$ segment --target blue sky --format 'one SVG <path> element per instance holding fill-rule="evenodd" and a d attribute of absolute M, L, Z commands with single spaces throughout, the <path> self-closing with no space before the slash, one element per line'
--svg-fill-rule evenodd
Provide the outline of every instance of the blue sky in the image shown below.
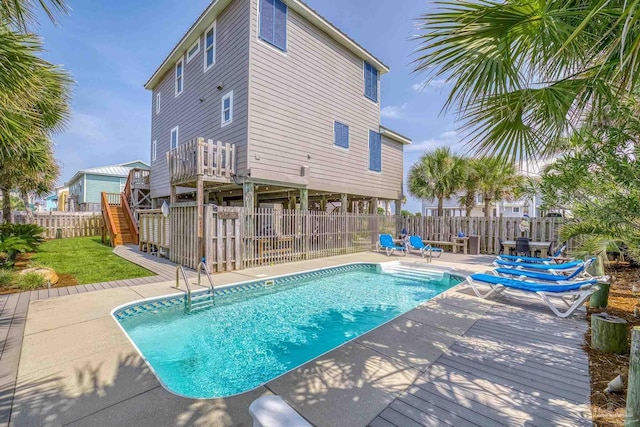
<path fill-rule="evenodd" d="M 115 1 L 97 0 L 86 2 L 69 0 L 72 15 L 62 17 L 60 25 L 56 27 L 43 18 L 37 32 L 43 36 L 46 51 L 43 56 L 53 63 L 63 65 L 77 82 L 73 89 L 72 120 L 66 132 L 55 136 L 56 156 L 62 167 L 61 183 L 66 181 L 79 169 L 123 162 L 135 159 L 149 161 L 151 110 L 151 94 L 142 86 L 180 38 L 208 4 L 210 0 L 155 0 Z M 411 72 L 417 42 L 411 39 L 415 32 L 416 19 L 431 7 L 426 1 L 406 0 L 305 0 L 310 6 L 388 65 L 392 71 L 382 78 L 382 124 L 411 138 L 415 143 L 405 149 L 405 173 L 424 151 L 440 146 L 450 146 L 459 152 L 461 145 L 456 131 L 455 116 L 440 114 L 447 93 L 442 81 L 436 81 L 425 87 L 423 83 L 426 77 Z M 409 197 L 405 209 L 419 211 L 419 202 Z"/>

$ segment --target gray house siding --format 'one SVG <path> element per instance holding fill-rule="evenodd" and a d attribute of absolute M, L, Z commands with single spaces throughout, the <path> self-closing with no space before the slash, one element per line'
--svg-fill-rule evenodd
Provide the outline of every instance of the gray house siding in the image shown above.
<path fill-rule="evenodd" d="M 247 161 L 252 179 L 281 181 L 308 186 L 312 190 L 336 192 L 389 199 L 400 199 L 402 191 L 402 145 L 385 138 L 382 149 L 382 171 L 378 173 L 369 171 L 369 130 L 379 131 L 380 105 L 364 98 L 364 80 L 363 61 L 290 8 L 288 12 L 287 33 L 287 52 L 283 53 L 258 39 L 258 0 L 251 0 L 251 42 L 249 120 L 249 156 Z M 345 150 L 334 145 L 334 119 L 349 126 L 349 149 Z M 309 177 L 301 177 L 301 166 L 309 166 Z"/>
<path fill-rule="evenodd" d="M 239 172 L 246 170 L 248 89 L 249 33 L 250 24 L 249 0 L 235 0 L 218 16 L 216 27 L 216 63 L 204 73 L 204 34 L 200 34 L 200 51 L 187 64 L 186 53 L 191 46 L 186 47 L 184 53 L 184 91 L 175 98 L 174 82 L 175 68 L 171 68 L 162 79 L 161 83 L 152 92 L 152 135 L 150 145 L 157 141 L 157 158 L 151 161 L 151 198 L 167 197 L 170 192 L 169 172 L 167 163 L 166 154 L 170 149 L 170 139 L 171 131 L 174 127 L 179 126 L 179 144 L 184 143 L 198 137 L 209 138 L 235 144 L 237 152 L 237 167 Z M 233 90 L 233 123 L 221 128 L 221 98 Z M 161 93 L 160 113 L 156 114 L 156 93 Z M 221 91 L 217 89 L 220 84 L 224 87 Z"/>

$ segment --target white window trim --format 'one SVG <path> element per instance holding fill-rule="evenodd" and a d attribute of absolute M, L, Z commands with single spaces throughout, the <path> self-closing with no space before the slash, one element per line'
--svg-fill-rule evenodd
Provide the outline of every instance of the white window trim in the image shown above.
<path fill-rule="evenodd" d="M 200 38 L 198 38 L 198 39 L 187 51 L 187 60 L 186 62 L 188 63 L 199 53 L 200 49 Z M 194 53 L 190 54 L 190 53 L 195 46 L 196 48 L 196 49 Z"/>
<path fill-rule="evenodd" d="M 172 150 L 178 147 L 179 145 L 179 126 L 177 126 L 172 129 L 171 128 L 170 137 L 170 150 Z M 173 142 L 172 137 L 174 130 L 176 134 L 176 147 L 173 147 Z"/>
<path fill-rule="evenodd" d="M 363 60 L 362 70 L 363 72 L 363 98 L 376 105 L 380 105 L 380 73 L 381 72 L 376 69 L 377 73 L 377 79 L 376 83 L 377 91 L 376 89 L 377 95 L 377 101 L 374 101 L 366 95 L 366 67 L 367 61 Z M 369 65 L 373 67 L 373 65 L 369 64 Z"/>
<path fill-rule="evenodd" d="M 161 110 L 161 93 L 157 93 L 156 96 L 155 114 L 159 114 Z"/>
<path fill-rule="evenodd" d="M 233 91 L 230 91 L 230 92 L 223 96 L 221 100 L 221 127 L 225 127 L 233 122 L 233 114 L 234 106 Z M 224 101 L 227 99 L 231 100 L 230 101 L 230 109 L 229 120 L 225 122 L 224 119 Z"/>
<path fill-rule="evenodd" d="M 267 47 L 273 51 L 278 53 L 286 57 L 288 52 L 289 46 L 289 30 L 288 25 L 289 7 L 287 4 L 287 25 L 286 38 L 285 45 L 286 47 L 284 51 L 260 37 L 260 0 L 256 0 L 258 3 L 256 8 L 257 12 L 257 20 L 258 26 L 256 38 L 257 38 L 258 42 Z"/>
<path fill-rule="evenodd" d="M 512 213 L 520 213 L 520 207 L 512 207 Z"/>
<path fill-rule="evenodd" d="M 184 57 L 181 57 L 176 63 L 174 69 L 174 79 L 175 97 L 179 96 L 180 94 L 184 92 L 185 86 L 185 76 Z M 182 91 L 178 92 L 178 78 L 177 73 L 178 65 L 180 64 L 182 65 L 181 84 L 181 90 Z"/>
<path fill-rule="evenodd" d="M 216 64 L 217 48 L 217 21 L 214 21 L 212 25 L 204 32 L 204 58 L 203 62 L 204 66 L 204 72 L 208 71 L 211 68 Z M 212 47 L 213 51 L 213 61 L 211 65 L 207 65 L 207 56 L 208 49 L 206 43 L 207 32 L 213 29 L 213 43 Z"/>
<path fill-rule="evenodd" d="M 348 142 L 350 147 L 350 141 L 351 131 L 350 126 L 343 122 L 342 122 L 335 120 L 333 122 L 333 147 L 337 149 L 345 151 L 349 151 L 349 147 L 343 147 L 336 144 L 335 141 L 336 134 L 335 133 L 335 124 L 338 123 L 348 127 Z"/>
<path fill-rule="evenodd" d="M 156 161 L 157 157 L 157 140 L 154 140 L 152 143 L 152 161 Z"/>

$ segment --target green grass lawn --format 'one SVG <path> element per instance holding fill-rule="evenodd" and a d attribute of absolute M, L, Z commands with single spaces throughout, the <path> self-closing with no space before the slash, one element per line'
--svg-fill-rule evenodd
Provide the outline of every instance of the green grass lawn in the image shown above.
<path fill-rule="evenodd" d="M 113 254 L 112 248 L 101 243 L 100 237 L 84 237 L 82 238 L 56 239 L 45 242 L 38 247 L 38 251 L 31 259 L 35 265 L 53 268 L 59 274 L 69 274 L 74 276 L 79 284 L 85 284 L 112 281 L 150 276 L 155 275 L 149 271 Z"/>

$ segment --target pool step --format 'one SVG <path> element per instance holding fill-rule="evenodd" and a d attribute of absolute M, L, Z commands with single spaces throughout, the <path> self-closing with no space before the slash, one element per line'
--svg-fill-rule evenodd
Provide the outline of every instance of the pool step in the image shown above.
<path fill-rule="evenodd" d="M 440 280 L 442 277 L 442 275 L 434 272 L 428 271 L 423 271 L 416 269 L 398 266 L 399 267 L 391 267 L 384 270 L 384 272 L 396 276 L 408 279 L 419 280 Z"/>

